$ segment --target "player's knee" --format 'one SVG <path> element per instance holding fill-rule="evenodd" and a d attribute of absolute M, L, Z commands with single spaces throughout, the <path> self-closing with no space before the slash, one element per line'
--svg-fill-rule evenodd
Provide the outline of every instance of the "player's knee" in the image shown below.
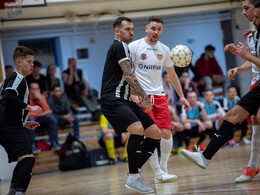
<path fill-rule="evenodd" d="M 184 123 L 183 127 L 184 125 L 184 129 L 191 129 L 191 124 L 189 123 Z"/>
<path fill-rule="evenodd" d="M 131 134 L 144 135 L 144 129 L 141 123 L 140 122 L 136 122 L 134 123 L 129 126 L 128 125 L 127 131 Z"/>

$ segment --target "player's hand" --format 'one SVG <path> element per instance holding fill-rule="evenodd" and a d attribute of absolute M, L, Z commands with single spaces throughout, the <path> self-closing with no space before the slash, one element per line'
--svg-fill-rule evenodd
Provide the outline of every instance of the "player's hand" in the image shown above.
<path fill-rule="evenodd" d="M 32 112 L 36 112 L 39 117 L 42 113 L 43 112 L 41 107 L 39 106 L 30 106 L 29 104 L 29 111 Z"/>
<path fill-rule="evenodd" d="M 131 100 L 137 104 L 137 105 L 141 106 L 143 102 L 142 98 L 139 96 L 135 95 L 131 95 Z"/>
<path fill-rule="evenodd" d="M 34 130 L 35 128 L 40 126 L 41 125 L 37 122 L 33 121 L 27 121 L 26 125 L 25 126 L 27 129 Z"/>
<path fill-rule="evenodd" d="M 235 80 L 235 76 L 237 73 L 237 67 L 236 68 L 230 69 L 229 69 L 227 73 L 228 73 L 228 77 L 232 80 Z"/>
<path fill-rule="evenodd" d="M 248 35 L 252 33 L 252 35 L 255 31 L 256 30 L 249 29 L 248 30 L 244 30 L 246 31 L 241 35 L 244 37 L 245 40 L 248 36 Z"/>
<path fill-rule="evenodd" d="M 234 43 L 233 43 L 226 45 L 224 48 L 224 50 L 225 52 L 230 51 L 232 54 L 237 55 L 236 48 L 236 47 Z"/>
<path fill-rule="evenodd" d="M 248 55 L 250 51 L 249 47 L 247 43 L 245 45 L 241 42 L 238 42 L 240 43 L 236 46 L 236 50 L 237 54 L 238 55 L 243 58 L 244 58 Z"/>
<path fill-rule="evenodd" d="M 182 97 L 181 99 L 180 97 L 180 101 L 184 106 L 184 110 L 187 111 L 189 110 L 190 106 L 189 102 L 185 99 L 187 98 Z"/>
<path fill-rule="evenodd" d="M 144 98 L 143 104 L 142 104 L 145 109 L 146 114 L 147 113 L 152 110 L 153 106 L 151 102 L 147 96 Z"/>

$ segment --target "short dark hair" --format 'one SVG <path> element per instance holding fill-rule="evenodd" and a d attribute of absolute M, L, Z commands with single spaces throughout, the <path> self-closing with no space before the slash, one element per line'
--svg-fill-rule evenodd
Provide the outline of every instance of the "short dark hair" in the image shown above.
<path fill-rule="evenodd" d="M 52 90 L 55 90 L 56 87 L 61 87 L 61 85 L 59 84 L 54 84 L 52 88 Z"/>
<path fill-rule="evenodd" d="M 260 8 L 260 1 L 258 0 L 256 0 L 254 4 L 255 9 L 256 8 Z"/>
<path fill-rule="evenodd" d="M 156 22 L 159 23 L 164 24 L 163 19 L 159 17 L 155 16 L 151 16 L 148 20 L 148 21 L 147 25 L 148 24 L 152 22 Z"/>
<path fill-rule="evenodd" d="M 122 22 L 123 21 L 132 22 L 132 20 L 130 18 L 126 17 L 119 17 L 114 21 L 113 25 L 113 29 L 114 29 L 121 26 Z"/>
<path fill-rule="evenodd" d="M 42 65 L 39 61 L 35 61 L 33 63 L 35 68 L 36 67 L 40 67 L 41 69 Z"/>
<path fill-rule="evenodd" d="M 207 92 L 212 92 L 214 95 L 214 93 L 213 89 L 206 89 L 203 93 L 204 96 L 206 93 Z"/>
<path fill-rule="evenodd" d="M 215 51 L 215 47 L 211 45 L 207 45 L 205 48 L 205 51 Z"/>
<path fill-rule="evenodd" d="M 72 63 L 70 62 L 77 59 L 73 58 L 69 58 L 68 60 L 68 64 Z"/>
<path fill-rule="evenodd" d="M 12 68 L 13 70 L 13 66 L 11 65 L 7 65 L 6 64 L 5 69 Z"/>
<path fill-rule="evenodd" d="M 34 56 L 34 54 L 33 50 L 30 49 L 30 48 L 23 46 L 19 46 L 15 48 L 13 54 L 13 60 L 15 64 L 15 61 L 19 58 L 24 58 L 28 55 L 30 55 Z"/>

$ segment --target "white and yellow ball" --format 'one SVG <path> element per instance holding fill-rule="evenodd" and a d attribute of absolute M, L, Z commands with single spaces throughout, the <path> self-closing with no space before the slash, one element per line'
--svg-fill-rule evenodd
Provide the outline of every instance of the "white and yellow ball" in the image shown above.
<path fill-rule="evenodd" d="M 177 45 L 171 50 L 170 55 L 171 61 L 173 62 L 175 66 L 182 67 L 184 67 L 190 64 L 192 60 L 192 53 L 190 49 L 187 46 L 183 45 Z"/>

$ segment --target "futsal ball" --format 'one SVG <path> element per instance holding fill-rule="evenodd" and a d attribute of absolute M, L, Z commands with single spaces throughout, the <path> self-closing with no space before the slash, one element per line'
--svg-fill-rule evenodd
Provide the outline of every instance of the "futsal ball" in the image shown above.
<path fill-rule="evenodd" d="M 192 53 L 188 47 L 184 45 L 177 45 L 171 50 L 170 55 L 171 61 L 178 67 L 184 67 L 190 64 L 192 60 Z"/>

